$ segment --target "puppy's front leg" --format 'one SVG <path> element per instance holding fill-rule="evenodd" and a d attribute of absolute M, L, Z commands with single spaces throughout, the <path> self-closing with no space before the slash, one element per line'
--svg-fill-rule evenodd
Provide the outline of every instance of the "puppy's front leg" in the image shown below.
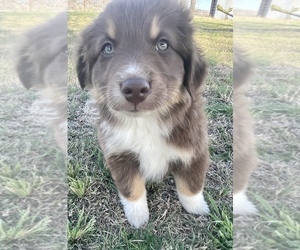
<path fill-rule="evenodd" d="M 125 214 L 127 218 L 129 223 L 136 228 L 138 228 L 144 224 L 148 222 L 149 216 L 149 212 L 147 204 L 146 196 L 145 181 L 141 175 L 139 169 L 139 163 L 137 155 L 131 152 L 123 152 L 123 153 L 112 155 L 107 161 L 108 166 L 112 174 L 112 176 L 118 189 L 120 198 L 122 203 L 124 207 Z"/>
<path fill-rule="evenodd" d="M 203 190 L 205 177 L 207 169 L 209 164 L 207 160 L 197 159 L 199 160 L 193 160 L 189 166 L 184 166 L 184 164 L 177 162 L 174 167 L 172 171 L 175 179 L 178 196 L 180 201 L 181 201 L 182 205 L 187 212 L 195 214 L 208 214 L 209 210 L 208 206 L 203 196 Z"/>

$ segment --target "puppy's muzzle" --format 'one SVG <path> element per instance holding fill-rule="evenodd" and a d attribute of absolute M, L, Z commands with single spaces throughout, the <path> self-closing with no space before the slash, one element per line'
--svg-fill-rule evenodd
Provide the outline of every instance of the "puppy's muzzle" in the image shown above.
<path fill-rule="evenodd" d="M 121 91 L 124 96 L 125 96 L 126 100 L 134 104 L 135 106 L 144 101 L 147 97 L 150 94 L 151 90 L 149 82 L 144 79 L 140 78 L 131 78 L 121 83 Z"/>

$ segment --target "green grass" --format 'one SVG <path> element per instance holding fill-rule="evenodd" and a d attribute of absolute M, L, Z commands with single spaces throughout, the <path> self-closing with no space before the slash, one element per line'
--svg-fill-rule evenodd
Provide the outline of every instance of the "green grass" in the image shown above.
<path fill-rule="evenodd" d="M 210 233 L 210 237 L 213 239 L 214 247 L 217 249 L 232 249 L 233 245 L 232 238 L 233 227 L 233 223 L 232 218 L 228 213 L 226 206 L 223 206 L 219 207 L 213 198 L 209 195 L 208 198 L 209 203 L 210 201 L 211 207 L 211 220 L 209 225 L 209 229 L 211 229 Z"/>
<path fill-rule="evenodd" d="M 45 125 L 40 117 L 32 112 L 33 103 L 40 98 L 32 91 L 26 91 L 18 79 L 14 67 L 14 56 L 16 43 L 20 41 L 20 35 L 27 29 L 35 26 L 54 16 L 55 13 L 20 12 L 16 13 L 2 12 L 0 19 L 1 24 L 0 37 L 0 103 L 1 107 L 0 118 L 0 186 L 0 194 L 1 198 L 0 205 L 1 216 L 0 221 L 0 241 L 1 249 L 64 249 L 66 244 L 66 211 L 67 207 L 66 200 L 67 193 L 66 166 L 62 157 L 55 144 L 52 133 Z"/>
<path fill-rule="evenodd" d="M 55 13 L 1 13 L 0 74 L 1 93 L 0 104 L 4 111 L 0 113 L 1 154 L 0 163 L 1 198 L 0 243 L 2 249 L 11 249 L 16 246 L 25 249 L 29 247 L 35 249 L 50 247 L 63 250 L 68 236 L 70 249 L 199 249 L 232 249 L 233 242 L 236 249 L 299 249 L 299 190 L 298 186 L 299 166 L 299 110 L 300 99 L 299 84 L 300 49 L 297 34 L 298 22 L 294 20 L 275 21 L 266 19 L 250 18 L 235 19 L 234 27 L 231 20 L 217 20 L 195 16 L 195 41 L 202 49 L 210 67 L 205 95 L 209 126 L 210 150 L 212 165 L 208 173 L 204 194 L 211 210 L 210 216 L 195 216 L 185 213 L 178 201 L 174 181 L 169 175 L 160 183 L 147 183 L 148 197 L 151 216 L 148 226 L 138 230 L 132 229 L 126 221 L 114 184 L 108 171 L 104 166 L 101 152 L 98 145 L 96 132 L 85 112 L 85 104 L 89 97 L 87 93 L 79 89 L 74 68 L 73 54 L 76 38 L 82 28 L 90 23 L 99 13 L 69 13 L 69 31 L 68 36 L 70 55 L 68 64 L 69 96 L 69 163 L 67 168 L 57 150 L 51 134 L 29 111 L 32 104 L 38 97 L 31 92 L 25 92 L 14 73 L 12 56 L 18 36 L 26 29 L 44 21 Z M 260 212 L 259 216 L 251 218 L 236 218 L 232 224 L 231 202 L 232 170 L 232 40 L 246 49 L 256 63 L 257 73 L 252 77 L 249 95 L 255 118 L 258 150 L 261 161 L 260 167 L 254 174 L 250 187 L 250 196 L 255 202 Z M 67 175 L 70 186 L 68 201 L 68 222 L 64 220 L 66 207 L 65 200 Z M 234 226 L 234 241 L 231 236 Z"/>
<path fill-rule="evenodd" d="M 300 105 L 299 84 L 300 48 L 297 40 L 298 20 L 272 20 L 256 18 L 239 18 L 234 22 L 234 41 L 246 49 L 256 68 L 256 73 L 252 76 L 248 95 L 255 120 L 257 139 L 257 147 L 260 160 L 259 168 L 254 172 L 250 187 L 250 196 L 255 202 L 259 210 L 258 216 L 251 218 L 234 218 L 234 246 L 238 249 L 299 249 L 300 242 L 299 231 L 300 222 L 299 211 L 299 188 L 298 181 L 299 169 L 299 139 Z"/>
<path fill-rule="evenodd" d="M 69 102 L 68 147 L 69 161 L 67 168 L 57 150 L 51 132 L 29 112 L 31 105 L 39 97 L 31 92 L 25 92 L 14 72 L 12 56 L 14 43 L 25 29 L 41 23 L 55 13 L 6 13 L 2 13 L 2 23 L 5 29 L 0 32 L 3 41 L 0 45 L 0 56 L 1 104 L 6 111 L 0 114 L 2 119 L 8 126 L 1 124 L 0 128 L 1 136 L 10 139 L 0 146 L 4 157 L 1 161 L 0 176 L 4 192 L 0 208 L 3 215 L 0 224 L 0 243 L 3 249 L 11 249 L 13 245 L 22 248 L 41 248 L 64 249 L 67 236 L 70 249 L 170 249 L 230 249 L 232 245 L 231 177 L 232 173 L 232 128 L 231 82 L 232 78 L 232 22 L 195 17 L 195 38 L 198 45 L 202 48 L 211 69 L 207 77 L 206 108 L 209 119 L 210 151 L 213 162 L 208 174 L 204 194 L 211 210 L 210 216 L 195 216 L 185 212 L 178 199 L 173 178 L 168 175 L 161 183 L 147 183 L 149 205 L 151 217 L 148 225 L 138 230 L 131 228 L 127 222 L 109 171 L 104 167 L 102 155 L 98 145 L 96 132 L 85 110 L 85 104 L 89 97 L 87 93 L 79 88 L 74 68 L 73 54 L 78 33 L 96 17 L 98 13 L 74 13 L 69 13 L 69 27 L 68 38 L 70 55 L 68 64 Z M 65 219 L 66 204 L 64 199 L 66 195 L 66 181 L 69 181 L 68 212 L 68 223 Z"/>
<path fill-rule="evenodd" d="M 91 177 L 87 176 L 85 176 L 84 180 L 77 179 L 70 177 L 69 178 L 69 188 L 72 193 L 80 198 L 81 197 L 83 197 L 88 190 L 87 190 L 91 184 Z"/>
<path fill-rule="evenodd" d="M 32 194 L 33 190 L 37 188 L 42 181 L 43 181 L 41 177 L 39 177 L 33 176 L 33 178 L 29 180 L 25 179 L 19 179 L 3 177 L 0 177 L 5 183 L 5 191 L 8 191 L 9 193 L 18 197 L 24 198 L 29 196 Z"/>
<path fill-rule="evenodd" d="M 234 43 L 242 45 L 245 48 L 255 57 L 256 63 L 264 66 L 272 64 L 282 64 L 296 67 L 300 67 L 300 61 L 298 56 L 300 51 L 298 44 L 298 38 L 297 34 L 299 25 L 298 20 L 271 20 L 255 18 L 235 18 L 234 27 Z"/>
<path fill-rule="evenodd" d="M 88 216 L 85 215 L 84 209 L 80 211 L 78 211 L 78 216 L 74 225 L 73 226 L 69 220 L 68 223 L 68 238 L 69 242 L 74 242 L 84 237 L 95 230 L 94 226 L 95 222 L 95 218 L 89 219 Z"/>
<path fill-rule="evenodd" d="M 233 24 L 231 20 L 221 20 L 196 16 L 195 16 L 194 20 L 195 32 L 195 40 L 197 44 L 203 51 L 210 65 L 214 66 L 218 64 L 219 65 L 226 65 L 232 67 L 232 48 Z"/>
<path fill-rule="evenodd" d="M 12 225 L 8 225 L 5 221 L 0 219 L 0 242 L 4 243 L 4 244 L 8 242 L 21 240 L 25 240 L 31 237 L 39 237 L 49 232 L 50 218 L 48 217 L 43 217 L 42 219 L 36 218 L 39 216 L 34 216 L 30 215 L 30 209 L 28 208 L 27 210 L 19 211 L 20 216 L 17 220 L 16 224 Z"/>
<path fill-rule="evenodd" d="M 300 241 L 300 218 L 298 212 L 291 213 L 291 209 L 283 205 L 276 207 L 272 205 L 260 195 L 252 193 L 252 197 L 254 197 L 258 204 L 260 208 L 260 214 L 254 219 L 245 223 L 247 224 L 242 227 L 241 226 L 242 223 L 235 223 L 235 230 L 239 231 L 244 229 L 242 228 L 251 223 L 251 227 L 247 227 L 248 241 L 248 246 L 253 246 L 259 245 L 262 247 L 270 249 L 298 249 Z M 243 245 L 244 247 L 247 245 Z M 240 240 L 236 241 L 239 242 Z"/>

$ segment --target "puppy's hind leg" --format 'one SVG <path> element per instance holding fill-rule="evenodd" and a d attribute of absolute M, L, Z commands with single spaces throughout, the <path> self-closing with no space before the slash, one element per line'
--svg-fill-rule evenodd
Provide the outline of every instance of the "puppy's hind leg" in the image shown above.
<path fill-rule="evenodd" d="M 138 228 L 147 223 L 149 219 L 149 213 L 146 196 L 145 181 L 139 172 L 139 162 L 136 155 L 133 153 L 127 152 L 121 154 L 110 156 L 107 163 L 119 192 L 119 195 L 124 208 L 124 211 L 129 223 L 136 228 Z"/>

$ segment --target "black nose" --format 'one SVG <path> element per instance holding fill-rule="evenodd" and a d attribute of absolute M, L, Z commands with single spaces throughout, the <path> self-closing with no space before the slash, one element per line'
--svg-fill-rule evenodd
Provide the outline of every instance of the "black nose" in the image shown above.
<path fill-rule="evenodd" d="M 135 104 L 136 105 L 144 101 L 146 98 L 150 93 L 150 84 L 145 79 L 139 78 L 130 78 L 122 83 L 121 86 L 121 91 L 122 93 L 128 101 Z"/>

